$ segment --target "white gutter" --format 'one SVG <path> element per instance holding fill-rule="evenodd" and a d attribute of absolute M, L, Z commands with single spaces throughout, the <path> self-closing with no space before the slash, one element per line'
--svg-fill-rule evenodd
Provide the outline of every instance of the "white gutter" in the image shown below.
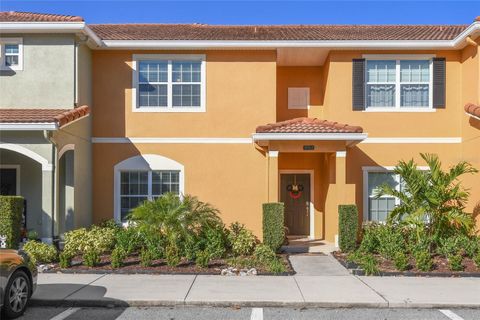
<path fill-rule="evenodd" d="M 252 136 L 253 140 L 256 141 L 268 140 L 273 141 L 273 140 L 280 141 L 291 140 L 295 141 L 304 140 L 312 140 L 335 141 L 343 140 L 360 141 L 366 139 L 368 135 L 367 133 L 254 133 Z"/>
<path fill-rule="evenodd" d="M 98 46 L 102 46 L 102 40 L 87 26 L 85 22 L 0 22 L 0 33 L 4 34 L 11 33 L 78 33 L 82 33 L 92 39 L 94 43 Z"/>
<path fill-rule="evenodd" d="M 0 130 L 5 131 L 27 131 L 48 130 L 57 130 L 58 128 L 58 124 L 56 123 L 49 122 L 47 123 L 0 123 Z"/>

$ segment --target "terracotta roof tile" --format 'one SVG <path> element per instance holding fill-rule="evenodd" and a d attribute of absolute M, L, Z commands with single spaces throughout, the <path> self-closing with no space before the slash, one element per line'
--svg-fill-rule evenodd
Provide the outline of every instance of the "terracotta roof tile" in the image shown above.
<path fill-rule="evenodd" d="M 89 26 L 101 39 L 108 40 L 378 40 L 452 40 L 465 29 L 468 25 L 278 25 L 274 26 L 262 25 L 235 26 L 195 24 L 94 24 Z"/>
<path fill-rule="evenodd" d="M 467 113 L 471 115 L 476 117 L 480 117 L 480 105 L 476 105 L 471 103 L 467 103 L 464 108 Z"/>
<path fill-rule="evenodd" d="M 298 118 L 257 127 L 256 130 L 257 133 L 362 133 L 363 129 L 358 126 L 351 126 L 347 124 L 343 124 L 336 122 L 314 118 Z"/>
<path fill-rule="evenodd" d="M 0 108 L 0 123 L 57 123 L 59 127 L 89 114 L 91 109 L 85 105 L 80 107 L 72 109 L 6 109 Z"/>
<path fill-rule="evenodd" d="M 28 12 L 8 11 L 0 12 L 0 22 L 82 22 L 85 20 L 79 16 L 62 15 L 54 14 L 34 13 Z"/>

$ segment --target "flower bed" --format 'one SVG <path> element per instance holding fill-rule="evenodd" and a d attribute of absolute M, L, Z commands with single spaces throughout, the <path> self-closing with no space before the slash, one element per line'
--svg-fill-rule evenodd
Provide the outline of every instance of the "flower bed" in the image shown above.
<path fill-rule="evenodd" d="M 251 269 L 249 268 L 244 268 L 229 263 L 229 259 L 214 259 L 209 262 L 208 267 L 201 267 L 197 265 L 192 261 L 185 260 L 181 261 L 178 265 L 173 267 L 168 265 L 164 259 L 159 259 L 153 260 L 151 266 L 142 266 L 140 262 L 140 258 L 138 254 L 132 254 L 125 259 L 122 266 L 118 268 L 113 268 L 111 264 L 111 258 L 110 254 L 105 254 L 100 257 L 100 262 L 94 267 L 89 267 L 83 264 L 81 256 L 75 257 L 72 261 L 71 267 L 67 268 L 61 268 L 58 263 L 52 263 L 44 273 L 84 273 L 101 274 L 105 273 L 126 274 L 197 274 L 220 275 L 222 270 L 232 267 L 239 269 Z M 278 257 L 285 269 L 285 271 L 278 273 L 273 273 L 263 266 L 251 266 L 256 269 L 258 275 L 276 275 L 285 276 L 295 274 L 286 254 L 279 254 Z"/>
<path fill-rule="evenodd" d="M 162 196 L 153 201 L 147 201 L 134 209 L 128 217 L 128 228 L 119 227 L 114 221 L 108 221 L 99 226 L 77 229 L 65 233 L 63 250 L 59 252 L 54 246 L 32 241 L 26 243 L 23 249 L 39 264 L 47 264 L 47 271 L 94 273 L 156 273 L 221 274 L 222 270 L 229 268 L 234 269 L 241 274 L 260 274 L 291 274 L 293 271 L 286 255 L 277 255 L 271 245 L 260 243 L 253 233 L 240 223 L 233 223 L 227 228 L 220 219 L 218 210 L 194 197 L 186 195 L 181 198 L 177 195 L 169 193 Z M 236 274 L 229 269 L 228 274 Z"/>
<path fill-rule="evenodd" d="M 413 258 L 409 258 L 408 263 L 409 267 L 403 271 L 399 271 L 395 266 L 393 262 L 382 257 L 381 255 L 377 254 L 373 255 L 378 263 L 377 267 L 378 271 L 372 275 L 385 276 L 424 276 L 447 277 L 480 277 L 480 268 L 476 266 L 475 261 L 465 256 L 462 262 L 463 271 L 452 271 L 449 267 L 448 259 L 441 256 L 437 255 L 432 258 L 433 261 L 432 270 L 425 272 L 418 269 L 415 264 L 415 260 Z M 348 254 L 340 252 L 334 252 L 333 255 L 344 267 L 351 270 L 354 275 L 365 275 L 365 271 L 356 263 L 348 260 Z"/>

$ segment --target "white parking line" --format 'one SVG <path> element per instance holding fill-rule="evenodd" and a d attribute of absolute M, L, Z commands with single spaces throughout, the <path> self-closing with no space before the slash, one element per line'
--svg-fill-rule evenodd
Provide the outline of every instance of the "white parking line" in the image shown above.
<path fill-rule="evenodd" d="M 254 320 L 263 320 L 263 308 L 252 308 L 251 318 L 249 319 Z"/>
<path fill-rule="evenodd" d="M 452 320 L 464 320 L 464 319 L 450 310 L 442 309 L 438 310 L 447 317 Z"/>
<path fill-rule="evenodd" d="M 82 308 L 70 308 L 66 310 L 52 318 L 49 320 L 63 320 L 67 318 L 69 316 L 75 313 L 76 312 Z"/>

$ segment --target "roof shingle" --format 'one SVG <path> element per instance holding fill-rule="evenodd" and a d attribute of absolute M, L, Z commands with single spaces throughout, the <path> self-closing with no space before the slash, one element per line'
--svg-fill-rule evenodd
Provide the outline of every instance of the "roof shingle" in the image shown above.
<path fill-rule="evenodd" d="M 359 126 L 351 126 L 346 124 L 313 118 L 302 117 L 284 121 L 257 127 L 256 129 L 256 133 L 362 133 L 363 129 Z"/>
<path fill-rule="evenodd" d="M 480 117 L 480 105 L 476 105 L 472 103 L 467 103 L 464 108 L 467 113 L 471 115 L 476 117 Z"/>
<path fill-rule="evenodd" d="M 277 25 L 273 26 L 263 25 L 228 26 L 222 25 L 188 24 L 94 24 L 89 27 L 103 40 L 235 40 L 239 41 L 268 40 L 276 41 L 287 40 L 452 40 L 464 30 L 468 25 Z"/>
<path fill-rule="evenodd" d="M 59 127 L 89 114 L 91 109 L 85 105 L 80 107 L 72 109 L 6 109 L 0 108 L 0 123 L 57 123 Z"/>
<path fill-rule="evenodd" d="M 63 15 L 53 14 L 33 13 L 29 12 L 7 11 L 2 11 L 4 12 L 0 12 L 0 22 L 83 22 L 84 20 L 82 17 L 78 16 Z"/>

